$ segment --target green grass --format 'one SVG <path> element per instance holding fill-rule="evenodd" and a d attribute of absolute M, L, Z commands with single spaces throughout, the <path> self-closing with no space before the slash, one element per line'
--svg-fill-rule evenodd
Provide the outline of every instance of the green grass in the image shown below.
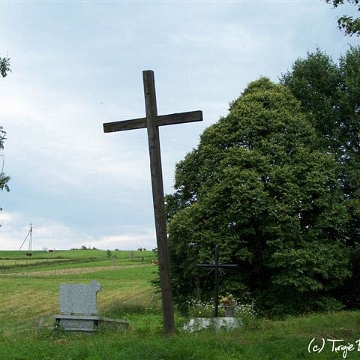
<path fill-rule="evenodd" d="M 7 260 L 14 261 L 28 262 L 47 259 L 46 260 L 62 259 L 68 261 L 73 260 L 82 262 L 97 259 L 97 260 L 104 259 L 109 259 L 107 251 L 101 250 L 57 250 L 53 252 L 47 252 L 38 250 L 36 251 L 32 251 L 32 257 L 27 257 L 26 255 L 27 251 L 0 251 L 0 263 Z M 141 258 L 148 259 L 156 258 L 152 251 L 111 251 L 111 257 L 116 257 L 117 261 L 136 260 L 134 259 L 141 260 Z"/>
<path fill-rule="evenodd" d="M 281 360 L 292 359 L 343 359 L 343 352 L 332 352 L 331 344 L 327 343 L 322 353 L 308 353 L 308 346 L 313 337 L 329 339 L 345 339 L 346 343 L 357 341 L 359 332 L 360 312 L 339 313 L 292 318 L 282 321 L 274 321 L 258 320 L 251 325 L 236 330 L 215 332 L 205 331 L 191 334 L 179 331 L 175 336 L 169 337 L 163 336 L 161 326 L 161 315 L 148 313 L 143 310 L 129 308 L 128 311 L 135 311 L 137 317 L 144 319 L 129 330 L 124 332 L 114 332 L 102 331 L 96 334 L 71 334 L 39 327 L 26 330 L 14 330 L 15 336 L 0 335 L 0 357 L 6 359 L 113 359 L 211 359 L 217 360 L 226 359 L 277 359 Z M 347 354 L 347 359 L 356 359 L 360 358 L 358 351 L 353 351 Z M 177 319 L 178 324 L 181 325 L 181 319 Z"/>
<path fill-rule="evenodd" d="M 357 347 L 356 341 L 360 338 L 360 312 L 343 312 L 293 317 L 280 321 L 271 321 L 264 319 L 246 319 L 244 326 L 235 330 L 214 332 L 209 330 L 192 333 L 181 331 L 186 319 L 176 314 L 177 333 L 170 337 L 164 337 L 162 327 L 161 300 L 150 283 L 156 276 L 156 267 L 149 262 L 155 256 L 150 252 L 136 253 L 137 258 L 131 258 L 130 252 L 116 252 L 118 260 L 117 266 L 111 266 L 111 259 L 107 258 L 106 251 L 90 250 L 73 250 L 55 253 L 34 253 L 33 258 L 54 260 L 58 255 L 65 262 L 57 265 L 55 261 L 28 265 L 22 268 L 17 265 L 10 265 L 6 272 L 0 272 L 1 295 L 0 300 L 0 359 L 15 360 L 59 359 L 63 360 L 78 359 L 90 360 L 103 359 L 157 359 L 200 359 L 214 360 L 231 359 L 280 359 L 343 359 L 344 352 L 333 352 L 329 341 L 320 353 L 307 352 L 311 340 L 315 338 L 313 345 L 320 344 L 322 339 L 343 339 L 345 344 L 352 343 Z M 49 330 L 48 326 L 53 325 L 53 315 L 58 314 L 58 298 L 60 282 L 76 282 L 87 283 L 96 278 L 102 286 L 102 290 L 98 293 L 98 308 L 100 315 L 114 318 L 127 319 L 130 323 L 129 330 L 117 332 L 102 330 L 95 334 L 70 333 Z M 0 252 L 0 258 L 5 258 L 11 261 L 20 258 L 18 253 Z M 356 349 L 347 354 L 346 359 L 360 359 L 360 353 Z M 140 261 L 143 255 L 147 261 Z"/>
<path fill-rule="evenodd" d="M 109 259 L 107 251 L 99 250 L 61 250 L 50 253 L 43 251 L 33 251 L 31 257 L 26 257 L 26 252 L 20 251 L 0 251 L 0 273 L 29 271 L 46 270 L 59 270 L 67 268 L 98 267 L 111 265 L 113 262 L 112 258 L 116 256 L 116 265 L 127 265 L 137 263 L 143 263 L 148 264 L 156 257 L 152 251 L 133 252 L 129 251 L 112 251 Z"/>

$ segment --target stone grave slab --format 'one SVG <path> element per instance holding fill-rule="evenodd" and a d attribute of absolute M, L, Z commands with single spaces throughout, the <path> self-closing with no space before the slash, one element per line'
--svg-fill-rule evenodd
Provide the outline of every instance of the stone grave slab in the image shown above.
<path fill-rule="evenodd" d="M 60 308 L 60 312 L 63 314 L 77 314 L 92 315 L 97 314 L 96 298 L 97 294 L 101 289 L 101 285 L 95 280 L 88 285 L 84 284 L 68 284 L 62 283 L 60 286 L 59 302 Z"/>
<path fill-rule="evenodd" d="M 59 305 L 61 314 L 55 316 L 56 328 L 60 328 L 69 331 L 75 331 L 92 332 L 96 331 L 99 327 L 104 328 L 111 326 L 112 329 L 123 329 L 128 327 L 129 323 L 126 321 L 106 318 L 97 316 L 97 293 L 101 290 L 101 286 L 95 279 L 89 284 L 60 284 Z"/>

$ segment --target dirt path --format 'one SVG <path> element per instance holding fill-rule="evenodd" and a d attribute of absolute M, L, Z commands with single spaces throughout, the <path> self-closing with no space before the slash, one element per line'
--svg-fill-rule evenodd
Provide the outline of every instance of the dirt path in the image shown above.
<path fill-rule="evenodd" d="M 56 270 L 38 271 L 28 272 L 4 273 L 0 273 L 0 276 L 55 276 L 59 275 L 80 274 L 96 272 L 116 270 L 130 268 L 134 268 L 148 266 L 147 263 L 143 265 L 134 265 L 114 266 L 94 267 L 80 268 L 76 268 Z"/>

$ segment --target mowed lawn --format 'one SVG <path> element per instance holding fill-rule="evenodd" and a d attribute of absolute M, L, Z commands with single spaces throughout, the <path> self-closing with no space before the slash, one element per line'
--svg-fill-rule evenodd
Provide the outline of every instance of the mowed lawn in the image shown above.
<path fill-rule="evenodd" d="M 133 360 L 226 360 L 230 359 L 249 360 L 288 360 L 307 359 L 311 360 L 346 359 L 360 359 L 360 316 L 360 312 L 342 312 L 323 314 L 311 314 L 278 321 L 258 318 L 244 319 L 243 327 L 230 331 L 222 330 L 218 332 L 212 330 L 190 333 L 181 330 L 186 319 L 176 314 L 177 333 L 173 336 L 167 337 L 163 334 L 161 311 L 161 301 L 150 281 L 156 278 L 157 266 L 150 264 L 155 255 L 151 252 L 112 252 L 111 257 L 106 251 L 92 250 L 74 250 L 51 253 L 34 252 L 31 259 L 25 259 L 23 253 L 15 252 L 0 252 L 0 359 L 13 360 L 115 360 L 119 359 Z M 93 334 L 64 332 L 47 328 L 54 324 L 52 316 L 59 313 L 58 295 L 60 283 L 83 283 L 88 284 L 95 279 L 102 285 L 102 289 L 98 294 L 98 310 L 100 315 L 128 320 L 131 326 L 125 331 L 102 330 Z M 342 340 L 343 349 L 333 350 L 329 339 Z M 1 261 L 8 261 L 6 265 L 1 265 Z M 112 259 L 116 255 L 116 264 Z"/>
<path fill-rule="evenodd" d="M 72 251 L 58 251 L 54 253 L 34 252 L 31 259 L 24 259 L 24 254 L 16 252 L 0 252 L 0 284 L 1 288 L 0 307 L 0 330 L 8 330 L 14 327 L 25 327 L 35 323 L 52 323 L 52 316 L 59 313 L 59 288 L 61 283 L 89 283 L 95 279 L 101 284 L 102 289 L 98 294 L 98 310 L 100 314 L 112 303 L 118 301 L 130 301 L 140 303 L 150 301 L 154 296 L 155 290 L 150 281 L 156 277 L 157 267 L 151 264 L 151 259 L 156 258 L 152 252 L 113 252 L 109 258 L 106 251 L 90 250 L 74 250 Z M 117 260 L 112 260 L 115 255 Z"/>

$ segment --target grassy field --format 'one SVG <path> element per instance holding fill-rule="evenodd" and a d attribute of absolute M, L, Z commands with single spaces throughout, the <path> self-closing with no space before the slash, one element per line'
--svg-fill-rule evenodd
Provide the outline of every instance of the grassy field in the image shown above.
<path fill-rule="evenodd" d="M 115 266 L 106 251 L 94 250 L 70 250 L 51 253 L 41 252 L 34 252 L 30 260 L 20 252 L 0 252 L 0 283 L 1 287 L 0 308 L 0 359 L 17 360 L 57 359 L 61 360 L 82 359 L 139 359 L 143 360 L 152 359 L 202 359 L 334 359 L 360 359 L 360 312 L 343 312 L 295 317 L 280 321 L 271 321 L 264 319 L 246 319 L 244 326 L 236 330 L 216 332 L 209 330 L 192 333 L 182 332 L 182 327 L 186 319 L 176 314 L 177 334 L 171 337 L 164 337 L 162 329 L 161 304 L 159 297 L 150 283 L 156 276 L 156 266 L 150 264 L 155 255 L 151 252 L 135 252 L 115 251 L 111 254 L 117 258 Z M 102 286 L 102 290 L 98 293 L 98 309 L 100 315 L 129 320 L 130 326 L 129 330 L 117 332 L 102 330 L 94 334 L 72 333 L 49 330 L 48 327 L 53 325 L 53 316 L 59 312 L 58 298 L 60 282 L 88 283 L 94 279 L 98 280 Z M 335 342 L 329 340 L 343 340 L 343 342 Z"/>

